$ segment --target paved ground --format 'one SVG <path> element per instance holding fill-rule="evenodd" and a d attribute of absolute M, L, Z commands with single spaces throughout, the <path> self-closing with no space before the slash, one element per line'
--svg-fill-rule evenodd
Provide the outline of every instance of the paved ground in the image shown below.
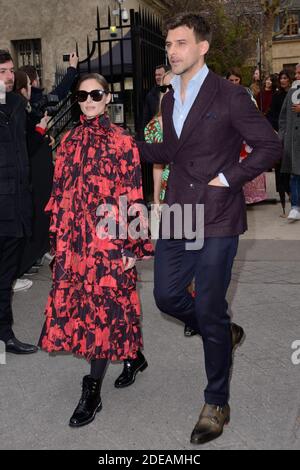
<path fill-rule="evenodd" d="M 113 387 L 114 380 L 122 368 L 121 364 L 110 366 L 103 385 L 103 409 L 94 422 L 87 427 L 76 430 L 70 429 L 67 424 L 80 395 L 80 380 L 89 368 L 85 361 L 65 355 L 50 357 L 43 351 L 28 357 L 7 355 L 7 365 L 0 365 L 1 408 L 0 449 L 93 449 L 102 450 L 125 449 L 196 449 L 189 444 L 189 438 L 202 404 L 202 391 L 205 386 L 202 345 L 198 337 L 184 338 L 182 326 L 165 318 L 157 311 L 152 297 L 153 281 L 152 262 L 142 262 L 140 266 L 140 291 L 144 317 L 144 339 L 149 368 L 138 376 L 136 383 L 127 389 L 118 390 Z M 244 326 L 247 335 L 246 342 L 236 351 L 231 389 L 232 418 L 222 437 L 205 447 L 209 449 L 300 449 L 300 365 L 292 365 L 292 341 L 300 340 L 299 315 L 300 305 L 300 222 L 290 224 L 279 217 L 280 206 L 263 205 L 249 209 L 250 231 L 241 240 L 229 295 L 234 320 Z M 43 310 L 50 284 L 49 270 L 46 265 L 34 279 L 34 286 L 28 291 L 14 295 L 15 333 L 24 340 L 37 341 L 43 321 Z M 270 196 L 273 186 L 270 182 Z"/>

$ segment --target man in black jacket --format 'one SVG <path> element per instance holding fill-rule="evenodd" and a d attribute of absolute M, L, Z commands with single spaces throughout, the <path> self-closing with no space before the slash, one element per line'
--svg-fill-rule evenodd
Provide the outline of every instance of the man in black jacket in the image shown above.
<path fill-rule="evenodd" d="M 158 113 L 159 109 L 160 93 L 160 89 L 161 81 L 165 73 L 169 70 L 169 66 L 163 64 L 156 66 L 155 71 L 155 86 L 150 90 L 146 96 L 144 108 L 143 113 L 143 123 L 144 129 L 152 118 Z"/>
<path fill-rule="evenodd" d="M 13 283 L 17 276 L 18 268 L 25 238 L 31 234 L 32 203 L 28 179 L 29 168 L 26 144 L 26 118 L 23 100 L 17 95 L 12 92 L 14 83 L 14 65 L 9 52 L 0 50 L 0 86 L 1 90 L 0 101 L 0 340 L 6 344 L 6 351 L 17 354 L 29 354 L 37 351 L 36 346 L 20 342 L 15 336 L 12 328 L 13 320 L 11 300 Z"/>

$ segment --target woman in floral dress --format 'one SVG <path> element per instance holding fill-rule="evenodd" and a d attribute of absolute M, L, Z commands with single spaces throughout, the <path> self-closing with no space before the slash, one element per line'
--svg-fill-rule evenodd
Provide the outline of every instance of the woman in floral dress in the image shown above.
<path fill-rule="evenodd" d="M 63 139 L 57 153 L 52 194 L 46 209 L 51 215 L 50 233 L 52 252 L 55 256 L 53 267 L 53 281 L 45 312 L 46 318 L 39 343 L 42 349 L 49 352 L 66 351 L 83 357 L 92 364 L 90 374 L 83 378 L 82 395 L 69 423 L 72 428 L 88 424 L 102 408 L 100 393 L 102 381 L 108 362 L 137 357 L 142 346 L 139 299 L 136 288 L 137 275 L 134 260 L 152 256 L 152 246 L 151 241 L 133 237 L 112 236 L 104 222 L 115 221 L 117 229 L 124 226 L 119 209 L 119 196 L 126 196 L 128 206 L 138 208 L 143 202 L 140 161 L 137 149 L 131 137 L 120 128 L 111 123 L 105 111 L 111 97 L 106 80 L 99 74 L 90 74 L 79 80 L 77 97 L 82 113 L 80 125 L 66 134 Z M 140 217 L 140 226 L 147 221 Z"/>
<path fill-rule="evenodd" d="M 244 184 L 243 189 L 246 204 L 249 205 L 256 203 L 261 202 L 267 199 L 266 180 L 266 174 L 262 173 L 251 181 Z M 253 149 L 243 140 L 242 148 L 240 154 L 240 161 L 246 158 L 251 158 L 251 154 Z M 258 107 L 257 102 L 250 93 L 250 95 L 252 100 L 256 107 Z"/>
<path fill-rule="evenodd" d="M 243 186 L 243 190 L 246 204 L 251 204 L 263 201 L 267 198 L 266 185 L 266 178 L 265 173 L 263 173 L 257 177 L 253 180 L 247 183 Z M 254 81 L 251 87 L 246 89 L 248 92 L 251 99 L 257 108 L 258 106 L 255 97 L 259 94 L 259 86 L 256 90 L 257 84 L 259 81 L 259 71 L 260 70 L 256 69 L 253 76 Z M 234 68 L 226 74 L 227 80 L 231 81 L 235 85 L 242 86 L 242 78 L 241 73 L 238 68 Z M 247 158 L 251 158 L 252 147 L 251 149 L 244 140 L 243 142 L 240 154 L 240 160 Z M 230 79 L 235 76 L 239 78 L 239 80 L 232 80 Z"/>
<path fill-rule="evenodd" d="M 164 201 L 167 184 L 169 173 L 169 166 L 167 165 L 165 166 L 161 164 L 154 164 L 153 167 L 154 193 L 154 204 L 158 205 Z M 159 111 L 147 125 L 144 131 L 145 141 L 149 143 L 161 143 L 163 139 L 162 121 L 161 110 L 161 106 L 159 106 Z M 174 75 L 171 71 L 167 71 L 162 78 L 160 89 L 160 103 L 165 94 L 172 88 L 171 81 Z"/>

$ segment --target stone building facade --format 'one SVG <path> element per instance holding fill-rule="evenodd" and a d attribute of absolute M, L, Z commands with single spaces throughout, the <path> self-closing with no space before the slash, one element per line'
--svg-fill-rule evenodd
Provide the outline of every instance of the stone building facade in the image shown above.
<path fill-rule="evenodd" d="M 274 28 L 275 32 L 279 31 L 282 33 L 274 38 L 272 47 L 273 61 L 273 71 L 277 72 L 284 68 L 293 68 L 296 64 L 300 63 L 300 0 L 291 0 L 284 5 L 288 5 L 287 18 L 283 18 L 283 14 L 286 13 L 283 9 L 281 17 L 278 17 L 275 23 Z M 283 20 L 286 27 L 282 29 Z"/>
<path fill-rule="evenodd" d="M 75 49 L 76 42 L 78 43 L 80 59 L 84 59 L 86 55 L 87 35 L 92 41 L 96 36 L 96 14 L 98 6 L 100 13 L 100 24 L 106 26 L 108 6 L 114 11 L 120 7 L 118 0 L 69 0 L 65 2 L 61 0 L 27 0 L 23 3 L 19 0 L 0 0 L 0 48 L 10 49 L 17 67 L 29 61 L 39 68 L 43 84 L 49 91 L 54 82 L 57 64 L 63 68 L 67 65 L 62 61 L 63 55 Z M 288 66 L 292 67 L 300 61 L 300 0 L 289 0 L 289 12 L 290 20 L 287 29 L 274 39 L 272 47 L 273 63 L 273 72 L 278 72 L 284 67 Z M 122 5 L 128 12 L 132 8 L 136 10 L 140 7 L 145 8 L 158 14 L 172 11 L 172 0 L 123 0 Z M 274 27 L 275 31 L 279 31 L 281 27 L 279 16 Z"/>
<path fill-rule="evenodd" d="M 78 43 L 80 60 L 86 58 L 86 51 L 87 35 L 91 40 L 95 39 L 96 15 L 97 7 L 99 7 L 101 25 L 107 25 L 108 6 L 113 10 L 117 10 L 120 6 L 117 0 L 70 0 L 66 2 L 62 0 L 27 0 L 23 3 L 19 0 L 0 0 L 0 47 L 11 51 L 17 66 L 21 66 L 23 61 L 27 62 L 30 54 L 30 61 L 40 69 L 43 86 L 49 90 L 54 83 L 56 66 L 67 66 L 63 61 L 63 55 L 75 50 L 76 42 Z M 151 6 L 140 0 L 124 0 L 121 8 L 126 8 L 128 12 L 132 8 L 136 10 L 141 6 L 151 10 Z"/>

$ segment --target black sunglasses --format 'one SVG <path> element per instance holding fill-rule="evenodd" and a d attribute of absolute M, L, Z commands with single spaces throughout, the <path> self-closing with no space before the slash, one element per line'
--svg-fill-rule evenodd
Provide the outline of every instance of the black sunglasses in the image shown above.
<path fill-rule="evenodd" d="M 110 93 L 109 92 L 102 90 L 93 90 L 90 92 L 85 91 L 83 90 L 79 90 L 76 95 L 78 103 L 79 102 L 85 102 L 90 94 L 91 99 L 96 102 L 100 102 L 103 99 L 104 95 L 108 95 Z"/>
<path fill-rule="evenodd" d="M 161 93 L 165 93 L 167 90 L 171 90 L 173 88 L 171 84 L 167 85 L 163 85 L 159 86 L 160 91 Z"/>

